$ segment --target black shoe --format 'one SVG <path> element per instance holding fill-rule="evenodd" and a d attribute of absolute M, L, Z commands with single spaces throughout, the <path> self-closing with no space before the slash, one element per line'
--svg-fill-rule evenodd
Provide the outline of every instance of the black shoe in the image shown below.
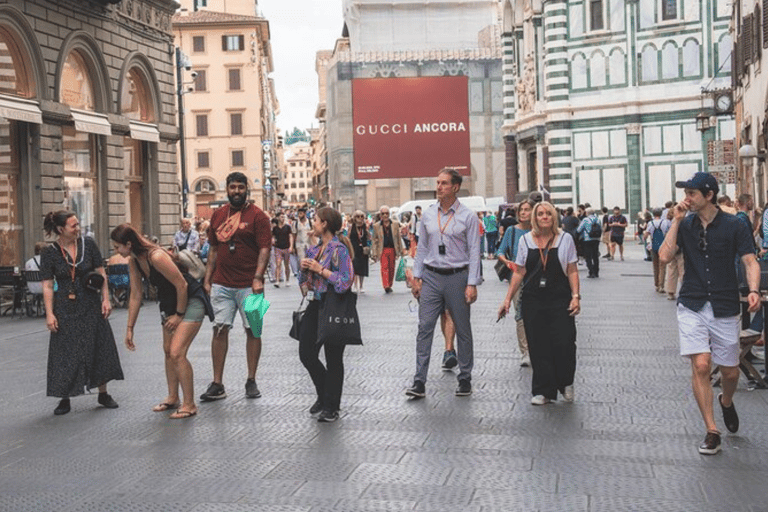
<path fill-rule="evenodd" d="M 118 404 L 108 393 L 104 392 L 98 394 L 98 400 L 97 398 L 99 404 L 106 408 L 113 409 L 118 408 Z"/>
<path fill-rule="evenodd" d="M 200 400 L 205 402 L 217 400 L 222 399 L 227 397 L 225 389 L 223 385 L 215 382 L 212 382 L 208 387 L 207 391 L 200 396 Z"/>
<path fill-rule="evenodd" d="M 425 384 L 418 380 L 414 380 L 412 387 L 408 388 L 405 393 L 408 396 L 419 399 L 425 397 Z"/>
<path fill-rule="evenodd" d="M 70 401 L 67 397 L 63 399 L 61 399 L 58 405 L 54 411 L 54 415 L 63 415 L 69 413 L 71 409 L 70 405 Z"/>
<path fill-rule="evenodd" d="M 247 379 L 245 386 L 245 394 L 246 398 L 250 398 L 251 399 L 256 398 L 260 398 L 261 394 L 254 379 Z"/>
<path fill-rule="evenodd" d="M 700 454 L 709 455 L 713 455 L 718 453 L 721 449 L 721 437 L 719 433 L 715 432 L 707 432 L 705 439 L 699 447 L 698 450 Z"/>
<path fill-rule="evenodd" d="M 729 407 L 725 407 L 722 402 L 722 393 L 718 395 L 718 401 L 720 405 L 722 410 L 724 423 L 729 432 L 734 433 L 738 432 L 739 426 L 739 418 L 735 408 L 735 404 L 733 404 Z"/>
<path fill-rule="evenodd" d="M 594 274 L 590 274 L 592 273 L 588 274 L 587 278 L 593 278 L 595 277 Z"/>
<path fill-rule="evenodd" d="M 339 419 L 339 415 L 338 411 L 323 410 L 318 417 L 318 422 L 329 423 L 334 422 Z"/>
<path fill-rule="evenodd" d="M 385 289 L 385 293 L 389 294 L 393 292 L 393 289 L 388 287 L 386 288 Z"/>
<path fill-rule="evenodd" d="M 469 396 L 472 392 L 471 382 L 467 379 L 460 379 L 455 394 L 457 396 Z"/>
<path fill-rule="evenodd" d="M 313 404 L 309 410 L 309 413 L 314 416 L 315 415 L 319 413 L 323 410 L 323 405 L 320 399 L 318 398 L 314 404 Z"/>
<path fill-rule="evenodd" d="M 455 350 L 446 350 L 444 353 L 442 365 L 442 369 L 449 370 L 455 367 L 458 363 L 458 362 Z"/>

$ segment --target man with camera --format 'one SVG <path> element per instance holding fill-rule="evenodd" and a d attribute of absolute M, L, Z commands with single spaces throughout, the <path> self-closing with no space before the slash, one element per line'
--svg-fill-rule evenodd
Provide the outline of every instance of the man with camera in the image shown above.
<path fill-rule="evenodd" d="M 271 249 L 272 235 L 269 217 L 259 208 L 247 201 L 248 189 L 248 179 L 242 172 L 233 172 L 228 175 L 226 180 L 229 203 L 215 210 L 212 216 L 208 233 L 210 248 L 204 283 L 205 290 L 210 294 L 215 317 L 212 343 L 213 381 L 201 396 L 201 401 L 211 401 L 226 398 L 226 392 L 223 383 L 223 373 L 228 347 L 229 331 L 233 326 L 236 312 L 239 311 L 246 334 L 246 354 L 248 375 L 245 387 L 246 398 L 257 398 L 261 396 L 255 381 L 255 377 L 261 351 L 261 338 L 254 337 L 249 327 L 244 309 L 244 301 L 251 293 L 260 294 L 264 292 L 264 277 Z"/>

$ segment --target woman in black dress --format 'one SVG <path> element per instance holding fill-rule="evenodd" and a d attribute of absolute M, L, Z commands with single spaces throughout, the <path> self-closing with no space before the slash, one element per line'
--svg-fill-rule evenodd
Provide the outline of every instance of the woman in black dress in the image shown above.
<path fill-rule="evenodd" d="M 349 239 L 354 250 L 353 260 L 354 278 L 354 282 L 355 290 L 359 293 L 365 293 L 363 285 L 364 278 L 369 275 L 370 235 L 367 228 L 365 220 L 365 215 L 362 211 L 358 210 L 354 213 L 352 225 L 349 232 Z"/>
<path fill-rule="evenodd" d="M 124 379 L 112 330 L 107 319 L 111 312 L 111 306 L 108 285 L 100 251 L 93 239 L 81 236 L 79 222 L 74 212 L 59 211 L 47 213 L 43 226 L 49 236 L 55 235 L 59 238 L 42 253 L 40 269 L 43 285 L 47 327 L 51 332 L 49 350 L 47 378 L 47 395 L 62 398 L 53 413 L 59 415 L 70 412 L 70 397 L 84 394 L 84 389 L 99 388 L 98 403 L 107 408 L 117 408 L 118 404 L 107 392 L 107 381 Z M 94 272 L 102 277 L 98 291 L 86 287 L 86 282 L 94 283 Z M 54 292 L 54 277 L 59 288 Z"/>

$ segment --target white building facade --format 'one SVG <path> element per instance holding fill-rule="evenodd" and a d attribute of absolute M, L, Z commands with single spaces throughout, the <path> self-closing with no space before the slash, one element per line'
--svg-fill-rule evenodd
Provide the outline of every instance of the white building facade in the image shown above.
<path fill-rule="evenodd" d="M 698 171 L 722 171 L 721 161 L 708 158 L 712 140 L 734 140 L 733 104 L 715 100 L 721 95 L 731 95 L 731 54 L 733 45 L 729 27 L 731 12 L 730 0 L 503 0 L 504 127 L 507 161 L 507 196 L 514 197 L 528 191 L 546 189 L 555 205 L 565 206 L 588 202 L 593 206 L 619 207 L 626 212 L 634 213 L 681 197 L 673 183 Z M 736 190 L 732 173 L 718 173 L 727 192 Z M 704 113 L 712 129 L 697 130 L 697 117 Z"/>

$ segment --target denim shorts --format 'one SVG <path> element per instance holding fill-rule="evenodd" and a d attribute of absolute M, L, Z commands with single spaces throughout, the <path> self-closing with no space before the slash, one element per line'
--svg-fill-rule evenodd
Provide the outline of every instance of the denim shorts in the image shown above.
<path fill-rule="evenodd" d="M 187 307 L 182 322 L 188 322 L 197 323 L 202 322 L 206 315 L 205 306 L 202 300 L 196 297 L 192 297 L 188 299 Z M 166 318 L 165 314 L 161 314 L 161 323 L 164 324 Z"/>
<path fill-rule="evenodd" d="M 210 298 L 214 313 L 214 329 L 219 329 L 224 328 L 229 329 L 233 327 L 236 311 L 239 311 L 242 322 L 245 329 L 249 329 L 249 324 L 244 309 L 244 301 L 252 292 L 252 288 L 231 288 L 220 285 L 213 284 L 211 290 Z"/>

